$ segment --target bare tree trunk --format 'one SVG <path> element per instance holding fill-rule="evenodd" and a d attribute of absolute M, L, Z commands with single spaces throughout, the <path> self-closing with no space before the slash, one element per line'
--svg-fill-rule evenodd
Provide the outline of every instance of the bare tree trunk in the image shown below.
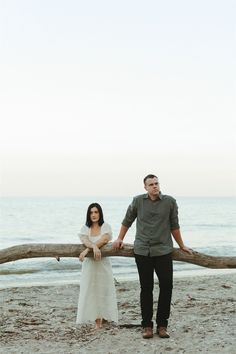
<path fill-rule="evenodd" d="M 56 258 L 65 257 L 79 257 L 79 254 L 86 248 L 81 244 L 52 244 L 48 243 L 44 244 L 35 244 L 23 244 L 0 250 L 0 264 L 18 260 L 21 259 L 43 257 L 52 257 Z M 193 251 L 192 256 L 179 249 L 175 248 L 172 255 L 173 260 L 186 262 L 209 268 L 236 268 L 236 257 L 216 257 L 200 253 Z M 112 244 L 110 243 L 101 248 L 103 258 L 104 257 L 113 256 L 128 257 L 134 257 L 133 245 L 129 244 L 124 244 L 124 248 L 117 251 L 112 248 Z M 88 252 L 89 257 L 93 256 L 93 252 Z"/>

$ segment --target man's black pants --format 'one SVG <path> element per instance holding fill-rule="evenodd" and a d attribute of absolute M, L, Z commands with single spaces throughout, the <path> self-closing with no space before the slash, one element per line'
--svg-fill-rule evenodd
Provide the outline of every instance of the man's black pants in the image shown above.
<path fill-rule="evenodd" d="M 170 314 L 170 310 L 172 293 L 173 283 L 173 263 L 171 253 L 166 255 L 152 257 L 148 256 L 144 256 L 135 254 L 135 259 L 138 270 L 141 290 L 140 295 L 141 310 L 142 320 L 142 327 L 153 327 L 152 316 L 153 318 L 153 299 L 154 277 L 154 270 L 159 280 L 159 294 L 157 310 L 156 317 L 156 321 L 157 327 L 163 326 L 167 327 L 168 323 L 168 319 Z"/>

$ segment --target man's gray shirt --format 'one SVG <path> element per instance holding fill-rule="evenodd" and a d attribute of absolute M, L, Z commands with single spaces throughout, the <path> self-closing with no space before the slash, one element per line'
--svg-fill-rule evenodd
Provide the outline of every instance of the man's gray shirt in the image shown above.
<path fill-rule="evenodd" d="M 176 201 L 173 197 L 159 193 L 159 197 L 154 201 L 149 198 L 148 194 L 145 194 L 134 197 L 132 202 L 129 206 L 122 224 L 127 227 L 130 227 L 136 218 L 136 232 L 134 244 L 134 253 L 140 255 L 160 256 L 173 252 L 173 243 L 171 235 L 171 230 L 179 229 L 178 208 Z"/>

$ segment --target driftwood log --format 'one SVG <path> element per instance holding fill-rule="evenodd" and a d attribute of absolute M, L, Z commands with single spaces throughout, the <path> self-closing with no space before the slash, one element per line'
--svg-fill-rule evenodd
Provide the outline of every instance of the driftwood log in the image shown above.
<path fill-rule="evenodd" d="M 81 244 L 55 244 L 47 243 L 43 244 L 39 243 L 33 243 L 31 244 L 27 244 L 19 245 L 0 250 L 0 264 L 23 259 L 43 257 L 51 257 L 59 259 L 62 257 L 78 257 L 81 252 L 86 248 Z M 173 260 L 177 261 L 186 262 L 205 267 L 218 269 L 229 268 L 236 268 L 236 257 L 217 257 L 208 255 L 194 251 L 192 255 L 190 255 L 179 249 L 175 248 L 172 255 Z M 124 244 L 124 248 L 117 251 L 112 248 L 112 244 L 110 243 L 101 248 L 102 256 L 105 257 L 111 256 L 130 257 L 134 257 L 133 249 L 133 245 L 129 244 Z M 87 256 L 91 257 L 94 254 L 90 251 Z"/>

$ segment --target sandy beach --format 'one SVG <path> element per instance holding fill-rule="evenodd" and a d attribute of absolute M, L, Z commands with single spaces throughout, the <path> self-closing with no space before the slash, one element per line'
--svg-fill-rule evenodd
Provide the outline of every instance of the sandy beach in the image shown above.
<path fill-rule="evenodd" d="M 153 338 L 144 340 L 141 335 L 139 299 L 139 285 L 138 281 L 120 282 L 116 284 L 119 313 L 119 326 L 110 324 L 101 329 L 96 330 L 91 326 L 76 327 L 75 323 L 79 290 L 79 285 L 49 286 L 38 286 L 0 289 L 1 306 L 0 321 L 0 336 L 1 342 L 0 353 L 22 353 L 26 354 L 39 353 L 45 354 L 50 353 L 134 353 L 201 353 L 234 353 L 236 345 L 235 335 L 236 321 L 236 273 L 221 275 L 205 276 L 190 278 L 180 278 L 174 279 L 174 289 L 172 303 L 171 316 L 168 329 L 171 335 L 170 339 L 161 339 L 155 334 Z M 156 299 L 158 292 L 158 282 L 155 286 Z"/>

